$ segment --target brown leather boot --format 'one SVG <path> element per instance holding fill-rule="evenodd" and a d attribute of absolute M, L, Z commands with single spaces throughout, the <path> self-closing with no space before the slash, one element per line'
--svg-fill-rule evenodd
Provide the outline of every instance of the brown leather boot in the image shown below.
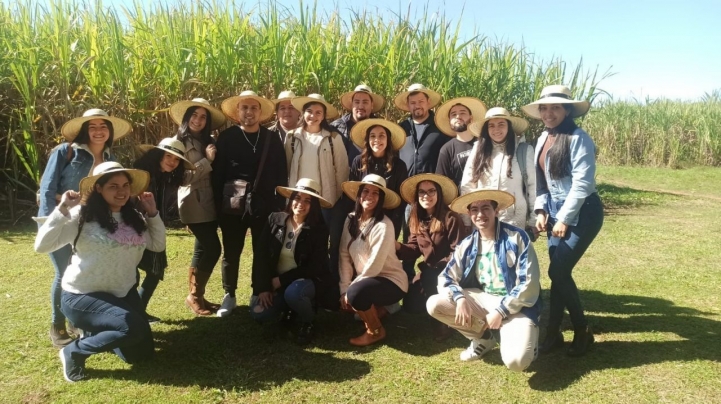
<path fill-rule="evenodd" d="M 60 349 L 70 344 L 73 340 L 69 335 L 66 329 L 65 322 L 61 324 L 51 324 L 49 335 L 51 339 L 53 346 Z"/>
<path fill-rule="evenodd" d="M 206 308 L 203 297 L 206 283 L 207 283 L 207 276 L 202 286 L 197 276 L 200 274 L 196 268 L 190 268 L 189 273 L 189 294 L 186 298 L 185 302 L 187 307 L 191 309 L 197 316 L 207 316 L 212 315 L 212 312 Z"/>
<path fill-rule="evenodd" d="M 367 346 L 377 342 L 385 338 L 386 334 L 385 330 L 381 323 L 375 306 L 371 306 L 369 310 L 362 312 L 358 311 L 359 315 L 364 322 L 366 327 L 366 332 L 355 338 L 350 339 L 350 343 L 355 346 Z"/>
<path fill-rule="evenodd" d="M 196 271 L 195 280 L 196 278 L 197 287 L 199 291 L 199 298 L 202 299 L 205 309 L 213 313 L 217 312 L 220 307 L 220 304 L 208 302 L 204 297 L 207 284 L 212 273 L 207 273 L 199 271 Z"/>

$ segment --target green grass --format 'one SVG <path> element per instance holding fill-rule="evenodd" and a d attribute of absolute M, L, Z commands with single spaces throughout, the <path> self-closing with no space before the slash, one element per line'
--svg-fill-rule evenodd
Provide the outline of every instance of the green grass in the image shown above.
<path fill-rule="evenodd" d="M 721 308 L 718 240 L 721 234 L 715 217 L 719 202 L 650 191 L 657 183 L 674 192 L 703 189 L 705 178 L 718 178 L 719 170 L 703 170 L 704 177 L 689 171 L 601 167 L 599 178 L 609 175 L 643 185 L 647 190 L 601 183 L 599 187 L 609 211 L 601 232 L 574 272 L 597 342 L 588 357 L 573 360 L 558 352 L 538 359 L 527 372 L 516 374 L 504 369 L 497 349 L 480 362 L 459 363 L 458 354 L 468 343 L 458 335 L 443 344 L 432 342 L 430 327 L 425 317 L 398 313 L 384 322 L 389 336 L 382 345 L 355 350 L 346 340 L 360 332 L 360 324 L 341 314 L 321 313 L 318 319 L 318 336 L 313 346 L 303 349 L 251 321 L 247 312 L 250 254 L 243 254 L 239 294 L 240 309 L 228 319 L 193 317 L 183 304 L 187 288 L 186 270 L 193 239 L 181 229 L 169 231 L 169 268 L 148 309 L 165 321 L 153 326 L 157 356 L 152 363 L 130 367 L 111 354 L 95 355 L 87 362 L 90 381 L 69 385 L 62 378 L 57 352 L 50 346 L 47 331 L 49 321 L 48 292 L 53 272 L 48 257 L 32 252 L 33 228 L 16 229 L 0 233 L 5 268 L 0 274 L 0 316 L 3 320 L 3 339 L 0 343 L 0 402 L 244 402 L 635 402 L 718 402 L 721 397 Z M 215 302 L 221 300 L 220 273 L 217 267 L 209 286 L 209 297 Z M 536 245 L 543 269 L 548 264 L 542 238 Z M 544 273 L 542 284 L 546 289 L 550 283 Z M 568 329 L 564 333 L 567 340 L 573 335 Z"/>

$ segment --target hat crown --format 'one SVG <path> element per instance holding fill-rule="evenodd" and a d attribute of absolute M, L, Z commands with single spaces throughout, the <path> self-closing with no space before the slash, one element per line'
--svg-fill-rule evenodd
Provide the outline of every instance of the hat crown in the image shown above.
<path fill-rule="evenodd" d="M 255 91 L 249 90 L 244 90 L 238 95 L 241 96 L 251 96 L 258 97 L 258 95 Z"/>
<path fill-rule="evenodd" d="M 108 171 L 118 169 L 124 169 L 124 168 L 120 163 L 116 162 L 105 162 L 96 166 L 93 170 L 93 176 L 102 174 Z"/>
<path fill-rule="evenodd" d="M 386 188 L 386 183 L 385 178 L 375 174 L 369 174 L 364 177 L 363 178 L 361 182 L 368 183 L 376 184 L 384 188 Z"/>
<path fill-rule="evenodd" d="M 205 99 L 201 98 L 194 98 L 190 101 L 207 105 L 210 105 L 209 101 Z"/>
<path fill-rule="evenodd" d="M 291 90 L 286 90 L 280 92 L 277 98 L 280 99 L 287 99 L 291 98 L 296 97 L 295 93 Z"/>
<path fill-rule="evenodd" d="M 322 192 L 321 191 L 321 186 L 316 180 L 308 178 L 300 178 L 297 182 L 295 188 L 309 188 L 313 190 L 318 193 Z"/>
<path fill-rule="evenodd" d="M 548 96 L 555 94 L 561 94 L 566 95 L 570 99 L 572 99 L 572 95 L 571 91 L 567 86 L 563 85 L 551 85 L 543 88 L 541 93 L 541 97 Z"/>
<path fill-rule="evenodd" d="M 427 90 L 426 86 L 422 85 L 424 84 L 417 83 L 415 83 L 408 87 L 408 91 L 410 92 Z"/>
<path fill-rule="evenodd" d="M 107 112 L 101 109 L 100 109 L 94 108 L 96 109 L 90 109 L 84 112 L 82 116 L 85 117 L 95 116 L 99 116 L 108 117 L 109 116 Z"/>
<path fill-rule="evenodd" d="M 315 93 L 311 94 L 310 94 L 306 97 L 310 98 L 321 101 L 321 102 L 325 103 L 327 102 L 323 96 L 323 95 Z"/>
<path fill-rule="evenodd" d="M 359 85 L 354 88 L 354 92 L 358 92 L 373 93 L 371 89 L 368 85 L 362 84 Z"/>
<path fill-rule="evenodd" d="M 177 149 L 181 154 L 185 155 L 186 150 L 184 145 L 183 142 L 179 141 L 178 139 L 172 138 L 164 138 L 159 142 L 158 146 L 162 148 L 164 146 L 169 146 L 169 148 L 173 149 Z"/>
<path fill-rule="evenodd" d="M 488 119 L 496 117 L 506 117 L 510 116 L 510 114 L 508 110 L 502 107 L 495 107 L 488 110 L 485 116 L 486 119 Z"/>

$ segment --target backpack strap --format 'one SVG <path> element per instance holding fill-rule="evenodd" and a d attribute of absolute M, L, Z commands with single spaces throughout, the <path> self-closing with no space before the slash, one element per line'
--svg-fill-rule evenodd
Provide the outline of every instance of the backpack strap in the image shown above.
<path fill-rule="evenodd" d="M 336 171 L 335 156 L 334 152 L 334 148 L 333 139 L 335 138 L 335 134 L 338 132 L 331 132 L 331 136 L 328 139 L 330 146 L 334 171 Z"/>
<path fill-rule="evenodd" d="M 522 174 L 523 183 L 522 184 L 524 193 L 524 197 L 526 193 L 526 184 L 528 180 L 528 174 L 526 168 L 526 160 L 528 149 L 531 146 L 527 143 L 523 142 L 519 143 L 516 152 L 516 158 L 520 169 Z"/>

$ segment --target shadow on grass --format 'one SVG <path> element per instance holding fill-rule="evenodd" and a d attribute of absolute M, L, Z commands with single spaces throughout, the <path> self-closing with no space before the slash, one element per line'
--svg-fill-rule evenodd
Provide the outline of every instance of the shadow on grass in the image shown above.
<path fill-rule="evenodd" d="M 587 309 L 589 322 L 592 326 L 597 337 L 597 341 L 587 355 L 581 358 L 570 358 L 565 355 L 565 349 L 570 345 L 567 341 L 565 348 L 539 358 L 528 370 L 535 372 L 529 380 L 530 388 L 542 391 L 557 391 L 565 389 L 593 371 L 608 369 L 623 369 L 664 362 L 721 361 L 721 349 L 718 344 L 721 333 L 721 322 L 705 318 L 700 316 L 717 314 L 675 305 L 672 301 L 660 298 L 625 295 L 607 295 L 597 291 L 581 291 L 582 297 Z M 642 333 L 659 334 L 658 337 L 645 337 L 648 341 L 604 341 L 605 333 Z M 675 334 L 675 340 L 668 340 L 670 336 L 659 333 Z M 604 316 L 592 314 L 604 312 Z"/>
<path fill-rule="evenodd" d="M 676 195 L 660 192 L 652 192 L 626 187 L 618 186 L 606 183 L 598 183 L 597 188 L 598 192 L 604 205 L 604 209 L 606 214 L 614 215 L 623 214 L 623 210 L 647 206 L 656 206 L 669 200 L 669 198 L 677 198 Z"/>

